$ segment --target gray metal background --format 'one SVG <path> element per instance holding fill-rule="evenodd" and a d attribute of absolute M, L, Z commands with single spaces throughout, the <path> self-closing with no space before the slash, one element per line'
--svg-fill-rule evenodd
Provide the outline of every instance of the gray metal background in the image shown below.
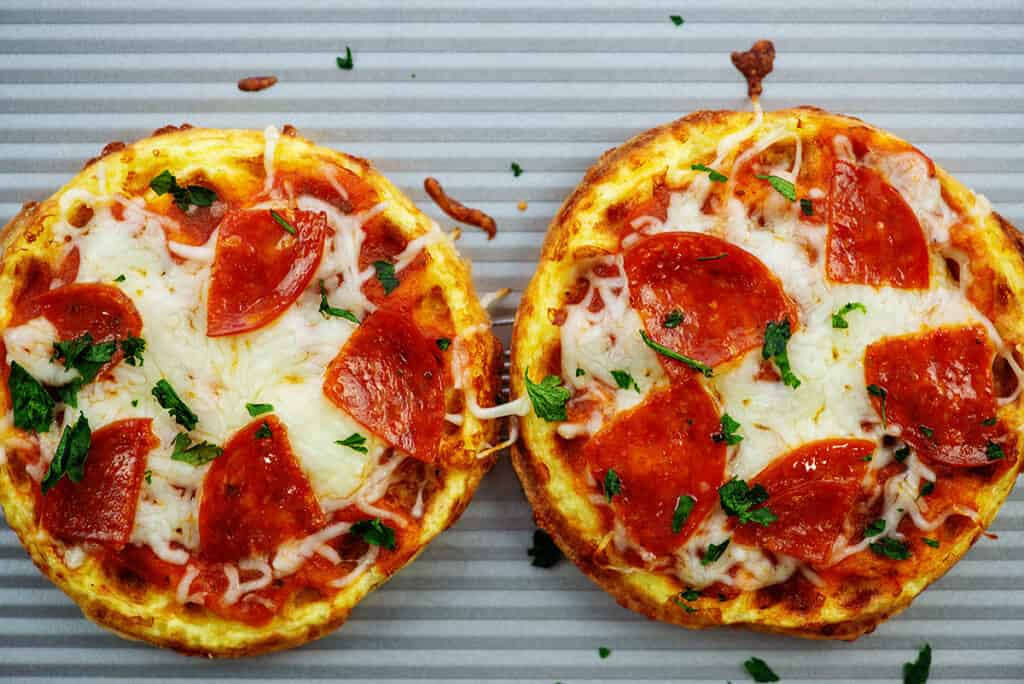
<path fill-rule="evenodd" d="M 482 291 L 526 284 L 550 215 L 599 153 L 638 132 L 699 108 L 744 108 L 743 87 L 727 56 L 762 37 L 774 40 L 780 54 L 763 98 L 766 109 L 808 103 L 865 118 L 914 142 L 1020 226 L 1024 220 L 1024 1 L 818 2 L 807 0 L 593 3 L 547 0 L 382 3 L 267 0 L 249 3 L 221 0 L 0 0 L 0 220 L 6 222 L 24 200 L 43 199 L 111 139 L 132 140 L 166 123 L 255 128 L 292 123 L 315 141 L 369 158 L 435 217 L 421 187 L 423 176 L 435 174 L 455 196 L 494 215 L 501 229 L 493 243 L 470 231 L 461 242 Z M 528 564 L 532 517 L 506 462 L 490 475 L 462 520 L 389 584 L 366 600 L 340 632 L 299 650 L 240 662 L 204 662 L 120 640 L 94 627 L 32 567 L 12 532 L 0 522 L 0 677 L 176 679 L 217 678 L 300 680 L 338 677 L 360 682 L 473 680 L 481 682 L 748 681 L 739 664 L 752 654 L 766 659 L 787 681 L 900 681 L 901 666 L 924 640 L 936 647 L 932 682 L 1024 681 L 1024 489 L 1010 496 L 992 531 L 948 576 L 922 595 L 910 610 L 855 644 L 816 643 L 730 631 L 696 633 L 648 622 L 619 607 L 568 563 L 546 572 Z M 241 76 L 277 74 L 280 84 L 263 93 L 241 94 L 234 85 Z M 339 71 L 333 61 L 349 44 L 355 53 L 355 70 Z M 517 180 L 508 170 L 513 159 L 526 170 Z M 515 296 L 499 307 L 498 316 L 512 313 Z M 673 27 L 669 14 L 685 16 L 685 26 Z M 598 646 L 613 648 L 611 658 L 599 659 Z"/>

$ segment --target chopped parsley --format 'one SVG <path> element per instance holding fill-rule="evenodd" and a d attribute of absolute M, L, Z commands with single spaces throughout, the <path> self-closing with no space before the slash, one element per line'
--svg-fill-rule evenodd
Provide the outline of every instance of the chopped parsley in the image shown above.
<path fill-rule="evenodd" d="M 443 352 L 448 350 L 451 344 L 451 340 L 448 338 L 438 338 L 434 341 L 439 350 Z"/>
<path fill-rule="evenodd" d="M 940 544 L 938 540 L 930 538 L 922 537 L 921 540 L 922 542 L 930 547 L 935 548 L 939 548 Z"/>
<path fill-rule="evenodd" d="M 640 389 L 632 376 L 627 371 L 621 370 L 612 370 L 611 373 L 619 388 L 625 390 L 633 389 L 640 393 Z"/>
<path fill-rule="evenodd" d="M 682 495 L 678 497 L 671 523 L 672 533 L 677 534 L 681 531 L 695 506 L 696 500 L 693 496 L 687 495 Z"/>
<path fill-rule="evenodd" d="M 681 16 L 677 15 L 671 15 L 669 18 L 676 27 L 680 26 L 684 24 L 685 20 Z"/>
<path fill-rule="evenodd" d="M 794 183 L 790 181 L 774 175 L 769 175 L 757 174 L 756 178 L 763 180 L 767 180 L 769 183 L 777 192 L 790 201 L 796 201 L 797 197 Z"/>
<path fill-rule="evenodd" d="M 139 403 L 139 401 L 138 399 L 134 399 L 130 402 L 133 407 L 137 407 Z"/>
<path fill-rule="evenodd" d="M 183 211 L 187 211 L 190 206 L 209 207 L 218 198 L 214 191 L 199 185 L 193 185 L 186 187 L 179 186 L 175 177 L 170 171 L 165 169 L 150 181 L 149 186 L 158 197 L 170 193 L 173 197 L 174 203 Z"/>
<path fill-rule="evenodd" d="M 886 389 L 874 384 L 869 384 L 866 389 L 870 395 L 881 398 L 880 399 L 882 424 L 883 428 L 887 427 L 887 391 Z"/>
<path fill-rule="evenodd" d="M 728 445 L 735 445 L 743 441 L 743 436 L 736 432 L 741 427 L 740 423 L 731 417 L 728 413 L 724 413 L 720 420 L 721 430 L 711 435 L 713 442 L 724 442 Z"/>
<path fill-rule="evenodd" d="M 91 431 L 87 418 L 81 413 L 74 425 L 66 425 L 47 471 L 41 483 L 41 490 L 44 495 L 58 483 L 62 477 L 67 476 L 69 480 L 76 483 L 81 481 L 84 476 L 84 466 L 91 443 Z"/>
<path fill-rule="evenodd" d="M 575 377 L 580 377 L 585 375 L 585 371 L 581 368 L 577 368 L 575 372 Z"/>
<path fill-rule="evenodd" d="M 720 254 L 708 256 L 697 257 L 696 261 L 700 262 L 713 261 L 721 259 L 726 257 L 729 255 L 726 253 L 720 253 Z"/>
<path fill-rule="evenodd" d="M 604 659 L 610 656 L 612 652 L 610 648 L 602 646 L 598 648 L 598 653 L 600 658 Z"/>
<path fill-rule="evenodd" d="M 809 217 L 814 215 L 813 203 L 811 199 L 807 198 L 801 198 L 799 202 L 801 210 L 804 216 L 808 216 Z"/>
<path fill-rule="evenodd" d="M 55 403 L 43 386 L 22 367 L 17 363 L 12 361 L 8 384 L 10 395 L 12 399 L 15 426 L 22 429 L 37 432 L 48 432 L 52 421 L 52 414 Z"/>
<path fill-rule="evenodd" d="M 887 524 L 884 519 L 879 518 L 871 522 L 865 530 L 864 535 L 866 537 L 872 537 L 877 536 L 885 531 Z"/>
<path fill-rule="evenodd" d="M 386 296 L 399 286 L 400 282 L 396 276 L 393 264 L 383 260 L 379 260 L 372 263 L 376 276 L 382 287 Z"/>
<path fill-rule="evenodd" d="M 930 645 L 926 643 L 920 650 L 917 658 L 914 662 L 904 663 L 903 670 L 903 680 L 904 684 L 925 684 L 929 678 L 932 655 L 932 651 Z"/>
<path fill-rule="evenodd" d="M 856 310 L 866 314 L 867 312 L 865 305 L 859 302 L 849 302 L 839 309 L 836 313 L 832 314 L 832 327 L 836 329 L 845 329 L 849 327 L 847 320 L 845 318 L 846 315 Z"/>
<path fill-rule="evenodd" d="M 922 486 L 920 490 L 920 496 L 928 496 L 934 491 L 935 487 L 935 483 L 931 481 L 926 481 Z"/>
<path fill-rule="evenodd" d="M 728 547 L 732 539 L 728 537 L 725 541 L 719 544 L 709 544 L 708 548 L 701 560 L 701 565 L 706 566 L 718 560 Z"/>
<path fill-rule="evenodd" d="M 114 280 L 114 282 L 119 282 L 117 283 L 123 282 L 126 280 L 126 276 L 123 274 L 119 274 Z"/>
<path fill-rule="evenodd" d="M 622 481 L 614 469 L 608 469 L 603 481 L 603 490 L 609 504 L 614 496 L 621 494 L 622 488 Z"/>
<path fill-rule="evenodd" d="M 533 534 L 533 546 L 528 549 L 527 554 L 532 558 L 531 563 L 532 566 L 542 568 L 548 568 L 552 567 L 560 561 L 563 556 L 560 550 L 549 535 L 544 531 L 540 529 L 536 529 Z"/>
<path fill-rule="evenodd" d="M 728 176 L 725 175 L 703 164 L 691 164 L 691 170 L 704 172 L 708 173 L 709 179 L 713 182 L 724 182 L 728 180 Z"/>
<path fill-rule="evenodd" d="M 293 236 L 297 234 L 296 228 L 287 220 L 277 212 L 271 209 L 269 213 L 273 219 L 284 231 Z"/>
<path fill-rule="evenodd" d="M 110 361 L 116 351 L 117 342 L 113 340 L 94 345 L 92 335 L 88 332 L 72 340 L 54 342 L 51 361 L 61 360 L 66 370 L 75 369 L 81 376 L 58 390 L 61 399 L 70 406 L 77 407 L 77 392 L 86 384 L 92 381 L 103 366 Z"/>
<path fill-rule="evenodd" d="M 894 457 L 896 461 L 901 463 L 905 461 L 909 456 L 911 450 L 909 445 L 905 444 L 894 451 Z"/>
<path fill-rule="evenodd" d="M 706 377 L 713 377 L 713 372 L 712 368 L 694 359 L 674 351 L 671 349 L 660 344 L 649 338 L 642 329 L 639 333 L 646 345 L 664 356 L 681 362 L 699 372 Z"/>
<path fill-rule="evenodd" d="M 512 162 L 510 165 L 510 169 L 515 177 L 519 177 L 523 172 L 522 167 L 516 162 Z"/>
<path fill-rule="evenodd" d="M 273 437 L 272 431 L 267 421 L 263 421 L 261 426 L 256 430 L 255 437 L 258 439 L 269 439 Z"/>
<path fill-rule="evenodd" d="M 755 682 L 776 682 L 781 681 L 779 677 L 767 664 L 764 660 L 756 657 L 752 657 L 742 663 L 745 669 Z"/>
<path fill-rule="evenodd" d="M 766 506 L 757 508 L 767 501 L 769 497 L 767 490 L 759 483 L 750 488 L 744 480 L 733 478 L 718 489 L 721 506 L 727 515 L 737 517 L 740 524 L 754 522 L 766 527 L 779 518 Z"/>
<path fill-rule="evenodd" d="M 366 454 L 368 453 L 368 449 L 366 445 L 366 437 L 359 433 L 353 433 L 343 440 L 336 440 L 336 444 L 347 447 L 359 453 Z"/>
<path fill-rule="evenodd" d="M 275 409 L 273 405 L 268 403 L 246 403 L 245 407 L 248 413 L 251 417 L 255 417 L 267 413 L 273 412 Z"/>
<path fill-rule="evenodd" d="M 360 521 L 351 526 L 350 532 L 360 536 L 363 540 L 369 544 L 380 546 L 393 551 L 396 547 L 396 541 L 394 529 L 385 524 L 378 518 L 374 518 Z"/>
<path fill-rule="evenodd" d="M 524 376 L 527 392 L 536 415 L 549 422 L 567 420 L 566 404 L 571 396 L 569 390 L 564 387 L 560 377 L 553 375 L 548 375 L 539 383 L 535 383 L 530 380 L 527 369 Z"/>
<path fill-rule="evenodd" d="M 346 46 L 346 55 L 343 59 L 340 55 L 336 59 L 337 68 L 344 70 L 352 70 L 354 65 L 353 57 L 349 46 Z"/>
<path fill-rule="evenodd" d="M 987 426 L 993 426 L 997 423 L 997 418 L 993 416 L 982 421 L 982 425 Z"/>
<path fill-rule="evenodd" d="M 787 345 L 791 335 L 790 320 L 786 318 L 779 322 L 769 322 L 766 327 L 762 352 L 762 358 L 766 360 L 770 359 L 774 362 L 782 377 L 784 384 L 795 389 L 799 387 L 801 382 L 791 370 L 788 356 Z"/>
<path fill-rule="evenodd" d="M 129 337 L 119 341 L 120 347 L 124 354 L 124 361 L 131 366 L 144 366 L 144 361 L 142 354 L 146 348 L 146 343 L 144 339 L 139 337 Z"/>
<path fill-rule="evenodd" d="M 919 425 L 918 428 L 921 433 L 924 437 L 928 439 L 932 439 L 934 435 L 934 430 L 926 425 Z"/>
<path fill-rule="evenodd" d="M 682 322 L 683 324 L 685 318 L 683 312 L 678 309 L 674 309 L 668 313 L 662 322 L 662 326 L 670 329 L 678 327 Z"/>
<path fill-rule="evenodd" d="M 990 461 L 1000 460 L 1005 458 L 1005 454 L 1001 445 L 990 440 L 987 444 L 986 449 L 986 458 Z"/>
<path fill-rule="evenodd" d="M 222 448 L 204 441 L 193 445 L 188 435 L 180 432 L 175 438 L 171 459 L 189 464 L 196 467 L 204 465 L 214 460 L 224 452 Z"/>
<path fill-rule="evenodd" d="M 688 613 L 692 613 L 696 612 L 696 608 L 687 604 L 682 602 L 680 599 L 690 602 L 698 600 L 700 596 L 700 592 L 688 586 L 687 589 L 681 592 L 676 596 L 672 598 L 673 602 L 678 606 L 684 609 Z"/>
<path fill-rule="evenodd" d="M 871 462 L 873 457 L 871 456 L 873 455 L 867 455 L 863 457 L 860 460 L 864 462 Z"/>
<path fill-rule="evenodd" d="M 345 319 L 357 324 L 361 323 L 351 310 L 334 307 L 330 305 L 327 299 L 327 292 L 322 278 L 319 282 L 319 289 L 321 296 L 321 300 L 319 308 L 319 313 L 326 319 L 333 317 L 337 317 Z"/>
<path fill-rule="evenodd" d="M 869 544 L 870 549 L 877 555 L 883 557 L 895 560 L 905 560 L 909 559 L 911 555 L 906 543 L 889 537 L 881 537 L 876 541 Z"/>
<path fill-rule="evenodd" d="M 157 400 L 160 406 L 168 411 L 178 424 L 182 425 L 187 430 L 193 430 L 198 422 L 198 417 L 179 397 L 166 379 L 160 379 L 152 390 L 152 394 Z"/>
<path fill-rule="evenodd" d="M 148 469 L 144 471 L 144 479 L 147 484 L 152 484 L 152 470 Z"/>

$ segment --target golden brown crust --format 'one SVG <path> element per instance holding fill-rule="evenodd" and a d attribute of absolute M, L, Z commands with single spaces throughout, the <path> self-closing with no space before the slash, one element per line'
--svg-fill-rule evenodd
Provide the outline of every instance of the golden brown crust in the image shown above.
<path fill-rule="evenodd" d="M 37 525 L 32 481 L 12 459 L 0 460 L 0 500 L 7 519 L 38 568 L 78 604 L 87 618 L 127 638 L 139 639 L 191 655 L 237 657 L 296 646 L 338 628 L 361 599 L 416 556 L 431 539 L 459 519 L 485 472 L 494 464 L 496 457 L 477 458 L 477 453 L 497 439 L 497 425 L 479 420 L 463 407 L 463 426 L 446 431 L 439 452 L 440 487 L 426 500 L 418 537 L 398 565 L 375 565 L 352 583 L 329 598 L 301 603 L 291 602 L 265 626 L 253 626 L 222 618 L 200 608 L 179 606 L 172 591 L 148 585 L 131 592 L 92 555 L 76 570 L 64 563 L 64 545 L 50 537 Z M 97 194 L 101 182 L 127 195 L 141 194 L 150 178 L 169 166 L 188 170 L 186 178 L 203 174 L 243 194 L 263 185 L 264 136 L 258 131 L 195 129 L 185 124 L 158 129 L 152 136 L 127 146 L 114 142 L 63 188 L 43 203 L 27 203 L 0 233 L 4 256 L 0 264 L 0 327 L 10 322 L 12 301 L 25 271 L 24 265 L 37 258 L 53 263 L 57 247 L 50 240 L 52 219 L 61 214 L 60 197 L 78 189 Z M 499 382 L 496 366 L 501 355 L 499 342 L 489 333 L 489 318 L 476 297 L 467 263 L 459 257 L 449 240 L 437 240 L 423 247 L 430 255 L 424 274 L 426 286 L 443 299 L 456 333 L 474 331 L 466 348 L 468 367 L 475 369 L 475 386 L 481 397 L 496 395 Z M 317 146 L 296 135 L 293 127 L 277 144 L 277 164 L 294 172 L 310 171 L 326 161 L 347 170 L 371 185 L 389 206 L 382 213 L 408 241 L 423 235 L 432 228 L 430 220 L 366 161 Z M 8 423 L 5 442 L 14 434 Z M 1 391 L 4 404 L 8 401 L 6 386 Z"/>
<path fill-rule="evenodd" d="M 941 538 L 941 549 L 910 578 L 896 576 L 875 581 L 852 574 L 849 588 L 821 593 L 796 585 L 718 597 L 702 597 L 689 613 L 672 600 L 683 587 L 671 578 L 642 570 L 625 573 L 612 569 L 604 560 L 602 519 L 579 493 L 575 471 L 564 461 L 551 425 L 532 414 L 522 418 L 520 438 L 512 452 L 512 461 L 538 523 L 581 570 L 625 607 L 655 619 L 694 628 L 729 625 L 816 639 L 855 639 L 906 608 L 917 594 L 945 573 L 965 553 L 989 525 L 1014 484 L 1022 460 L 988 478 L 977 477 L 978 524 L 955 516 L 934 533 Z M 512 395 L 524 394 L 523 372 L 529 367 L 532 375 L 549 369 L 559 353 L 559 310 L 578 275 L 574 265 L 580 259 L 619 251 L 619 235 L 608 224 L 609 208 L 620 204 L 627 208 L 644 201 L 660 183 L 675 187 L 665 175 L 712 157 L 717 140 L 750 124 L 752 113 L 704 110 L 640 134 L 602 155 L 564 202 L 548 229 L 538 268 L 522 298 L 513 333 Z M 935 170 L 949 200 L 979 227 L 970 235 L 972 274 L 1000 285 L 1000 306 L 988 314 L 1006 343 L 1018 354 L 1023 347 L 1024 241 L 1017 230 L 943 170 Z M 765 114 L 765 122 L 788 122 L 792 128 L 863 129 L 898 148 L 912 149 L 909 145 L 852 117 L 831 114 L 812 106 Z M 1023 421 L 1020 399 L 1005 414 L 1013 429 L 1019 430 Z"/>

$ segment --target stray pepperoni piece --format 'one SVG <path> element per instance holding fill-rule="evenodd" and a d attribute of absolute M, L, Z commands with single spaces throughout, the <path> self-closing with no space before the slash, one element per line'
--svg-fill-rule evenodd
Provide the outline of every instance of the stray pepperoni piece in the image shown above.
<path fill-rule="evenodd" d="M 756 477 L 750 485 L 761 484 L 769 494 L 767 505 L 778 518 L 767 526 L 749 522 L 736 528 L 734 536 L 739 543 L 758 546 L 811 563 L 822 563 L 826 561 L 861 488 L 861 481 L 868 465 L 864 458 L 872 454 L 876 443 L 866 440 L 827 439 L 806 444 L 777 459 Z"/>
<path fill-rule="evenodd" d="M 61 262 L 55 279 L 62 285 L 73 283 L 76 280 L 80 265 L 80 251 L 76 245 L 64 258 Z"/>
<path fill-rule="evenodd" d="M 614 470 L 621 482 L 621 493 L 612 497 L 612 507 L 633 538 L 647 550 L 662 555 L 669 554 L 685 542 L 717 503 L 717 489 L 723 481 L 726 449 L 724 444 L 713 440 L 712 435 L 720 429 L 718 414 L 710 397 L 697 380 L 691 378 L 649 395 L 640 405 L 619 415 L 584 444 L 582 452 L 588 469 L 599 483 L 603 483 L 609 470 Z M 673 516 L 679 497 L 687 495 L 696 499 L 696 503 L 680 532 L 674 533 L 672 528 Z"/>
<path fill-rule="evenodd" d="M 425 338 L 407 316 L 385 309 L 379 309 L 362 322 L 327 369 L 323 389 L 329 399 L 372 432 L 393 446 L 424 462 L 433 462 L 437 455 L 437 447 L 443 430 L 444 412 L 443 356 L 433 340 Z"/>
<path fill-rule="evenodd" d="M 901 428 L 903 438 L 925 457 L 948 465 L 969 467 L 989 464 L 989 442 L 1000 444 L 1007 457 L 1013 456 L 1010 435 L 1005 426 L 991 421 L 996 414 L 992 366 L 995 350 L 983 326 L 945 327 L 914 335 L 884 339 L 869 346 L 865 353 L 865 383 L 876 385 L 886 391 L 885 409 L 887 422 Z M 872 396 L 871 400 L 881 417 L 881 397 Z"/>
<path fill-rule="evenodd" d="M 134 525 L 137 505 L 148 452 L 157 447 L 159 442 L 152 432 L 152 419 L 123 419 L 92 432 L 90 448 L 84 466 L 84 478 L 77 484 L 63 477 L 54 488 L 42 497 L 41 525 L 54 536 L 67 541 L 100 543 L 115 549 L 123 548 L 129 539 Z"/>
<path fill-rule="evenodd" d="M 131 299 L 118 288 L 110 285 L 94 283 L 73 283 L 44 293 L 20 305 L 12 325 L 16 325 L 43 315 L 56 329 L 60 340 L 71 340 L 89 332 L 95 342 L 102 342 L 129 337 L 138 337 L 142 329 L 142 320 Z M 113 367 L 124 355 L 119 348 L 103 370 Z"/>
<path fill-rule="evenodd" d="M 913 211 L 894 188 L 872 169 L 838 160 L 834 162 L 828 201 L 829 229 L 826 247 L 827 275 L 834 282 L 892 286 L 906 289 L 927 288 L 929 284 L 929 256 L 925 236 Z"/>
<path fill-rule="evenodd" d="M 796 308 L 787 296 L 777 278 L 754 256 L 729 242 L 700 233 L 664 233 L 644 240 L 625 253 L 625 267 L 629 283 L 631 305 L 639 311 L 648 335 L 657 343 L 710 366 L 715 366 L 762 345 L 766 323 L 787 318 L 794 324 L 798 320 Z M 671 328 L 664 327 L 663 322 L 672 311 L 682 311 L 683 323 Z M 659 356 L 668 371 L 686 371 L 685 367 L 679 362 Z"/>
<path fill-rule="evenodd" d="M 215 562 L 232 562 L 257 555 L 266 555 L 288 540 L 308 535 L 324 525 L 325 519 L 308 480 L 296 461 L 285 426 L 273 415 L 267 415 L 251 422 L 236 433 L 227 443 L 221 456 L 214 460 L 204 480 L 199 515 L 200 557 Z M 258 435 L 265 424 L 270 430 L 270 437 Z"/>
<path fill-rule="evenodd" d="M 292 235 L 276 220 L 269 210 L 237 211 L 227 215 L 221 225 L 211 275 L 207 313 L 207 335 L 212 337 L 236 334 L 257 329 L 271 322 L 284 312 L 307 287 L 320 263 L 323 251 L 326 223 L 324 213 L 282 210 L 276 213 L 293 228 L 296 234 Z"/>

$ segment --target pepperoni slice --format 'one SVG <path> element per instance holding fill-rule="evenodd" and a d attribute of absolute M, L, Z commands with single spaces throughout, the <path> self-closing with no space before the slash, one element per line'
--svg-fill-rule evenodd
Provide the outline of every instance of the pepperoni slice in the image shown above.
<path fill-rule="evenodd" d="M 345 214 L 364 212 L 379 202 L 379 195 L 374 188 L 354 173 L 333 165 L 321 166 L 320 176 L 311 176 L 301 172 L 283 171 L 278 173 L 275 180 L 275 185 L 286 189 L 290 197 L 297 197 L 303 195 L 310 195 L 335 207 Z M 344 192 L 339 192 L 338 187 L 327 178 L 331 176 Z"/>
<path fill-rule="evenodd" d="M 929 256 L 925 236 L 913 211 L 898 192 L 872 169 L 837 159 L 833 164 L 828 203 L 829 227 L 826 248 L 827 275 L 834 282 L 889 286 L 907 289 L 920 289 L 929 287 Z"/>
<path fill-rule="evenodd" d="M 789 555 L 810 563 L 822 564 L 829 558 L 832 548 L 861 489 L 861 483 L 868 465 L 864 459 L 874 451 L 876 443 L 866 440 L 828 439 L 805 444 L 777 459 L 756 477 L 750 485 L 761 484 L 769 494 L 767 505 L 779 519 L 765 527 L 754 522 L 737 527 L 734 536 L 739 543 L 759 546 L 775 552 Z"/>
<path fill-rule="evenodd" d="M 213 462 L 204 480 L 199 511 L 200 557 L 213 562 L 231 562 L 257 555 L 266 555 L 288 540 L 308 535 L 324 525 L 325 519 L 308 480 L 296 461 L 285 426 L 273 414 L 254 420 L 236 433 L 224 447 L 224 453 Z M 264 423 L 270 431 L 270 437 L 260 436 Z"/>
<path fill-rule="evenodd" d="M 118 421 L 105 426 L 92 433 L 90 448 L 85 462 L 83 479 L 76 484 L 65 477 L 41 499 L 41 525 L 55 537 L 72 542 L 95 542 L 116 549 L 123 548 L 129 540 L 133 526 L 148 452 L 160 444 L 152 433 L 152 419 L 135 418 Z"/>
<path fill-rule="evenodd" d="M 646 549 L 660 555 L 670 554 L 688 538 L 717 503 L 717 489 L 723 481 L 726 449 L 724 444 L 713 440 L 712 435 L 719 430 L 719 417 L 711 398 L 696 379 L 690 378 L 650 395 L 638 406 L 619 415 L 584 444 L 582 452 L 588 469 L 598 482 L 603 483 L 609 470 L 613 469 L 621 482 L 621 493 L 612 497 L 612 508 L 635 540 Z M 680 496 L 692 496 L 697 502 L 679 533 L 673 533 L 672 519 Z"/>
<path fill-rule="evenodd" d="M 425 338 L 407 316 L 385 309 L 378 309 L 359 326 L 327 369 L 323 389 L 329 399 L 372 432 L 397 448 L 424 462 L 433 462 L 437 455 L 437 448 L 443 429 L 445 406 L 443 375 L 444 365 L 441 353 L 434 342 Z"/>
<path fill-rule="evenodd" d="M 323 213 L 282 210 L 276 213 L 296 230 L 296 235 L 289 234 L 268 210 L 237 211 L 229 213 L 221 223 L 211 275 L 207 312 L 207 336 L 214 337 L 236 334 L 257 329 L 271 322 L 287 309 L 306 288 L 319 266 L 323 251 L 327 219 Z"/>
<path fill-rule="evenodd" d="M 1010 455 L 1013 451 L 1007 448 L 1010 432 L 1002 425 L 992 421 L 996 414 L 993 369 L 995 350 L 984 327 L 975 325 L 960 328 L 945 327 L 914 335 L 884 339 L 869 346 L 865 353 L 865 382 L 884 389 L 886 420 L 901 429 L 903 439 L 924 456 L 947 465 L 969 467 L 989 464 L 989 442 L 1003 445 L 1005 454 Z M 871 396 L 872 401 L 880 416 L 882 408 L 881 397 Z"/>
<path fill-rule="evenodd" d="M 164 227 L 168 240 L 188 245 L 202 245 L 206 243 L 223 218 L 224 205 L 206 207 L 190 206 L 188 211 L 183 211 L 176 205 L 172 203 L 166 211 L 166 215 L 177 223 L 175 228 Z"/>
<path fill-rule="evenodd" d="M 762 344 L 766 324 L 788 318 L 795 329 L 798 318 L 795 305 L 786 295 L 778 279 L 755 256 L 728 242 L 703 233 L 662 233 L 641 241 L 625 253 L 625 267 L 629 283 L 631 305 L 639 311 L 648 335 L 658 343 L 710 366 L 720 364 Z M 683 323 L 671 328 L 665 327 L 663 322 L 673 310 L 683 313 Z M 684 371 L 684 366 L 680 362 L 659 356 L 668 371 Z"/>

